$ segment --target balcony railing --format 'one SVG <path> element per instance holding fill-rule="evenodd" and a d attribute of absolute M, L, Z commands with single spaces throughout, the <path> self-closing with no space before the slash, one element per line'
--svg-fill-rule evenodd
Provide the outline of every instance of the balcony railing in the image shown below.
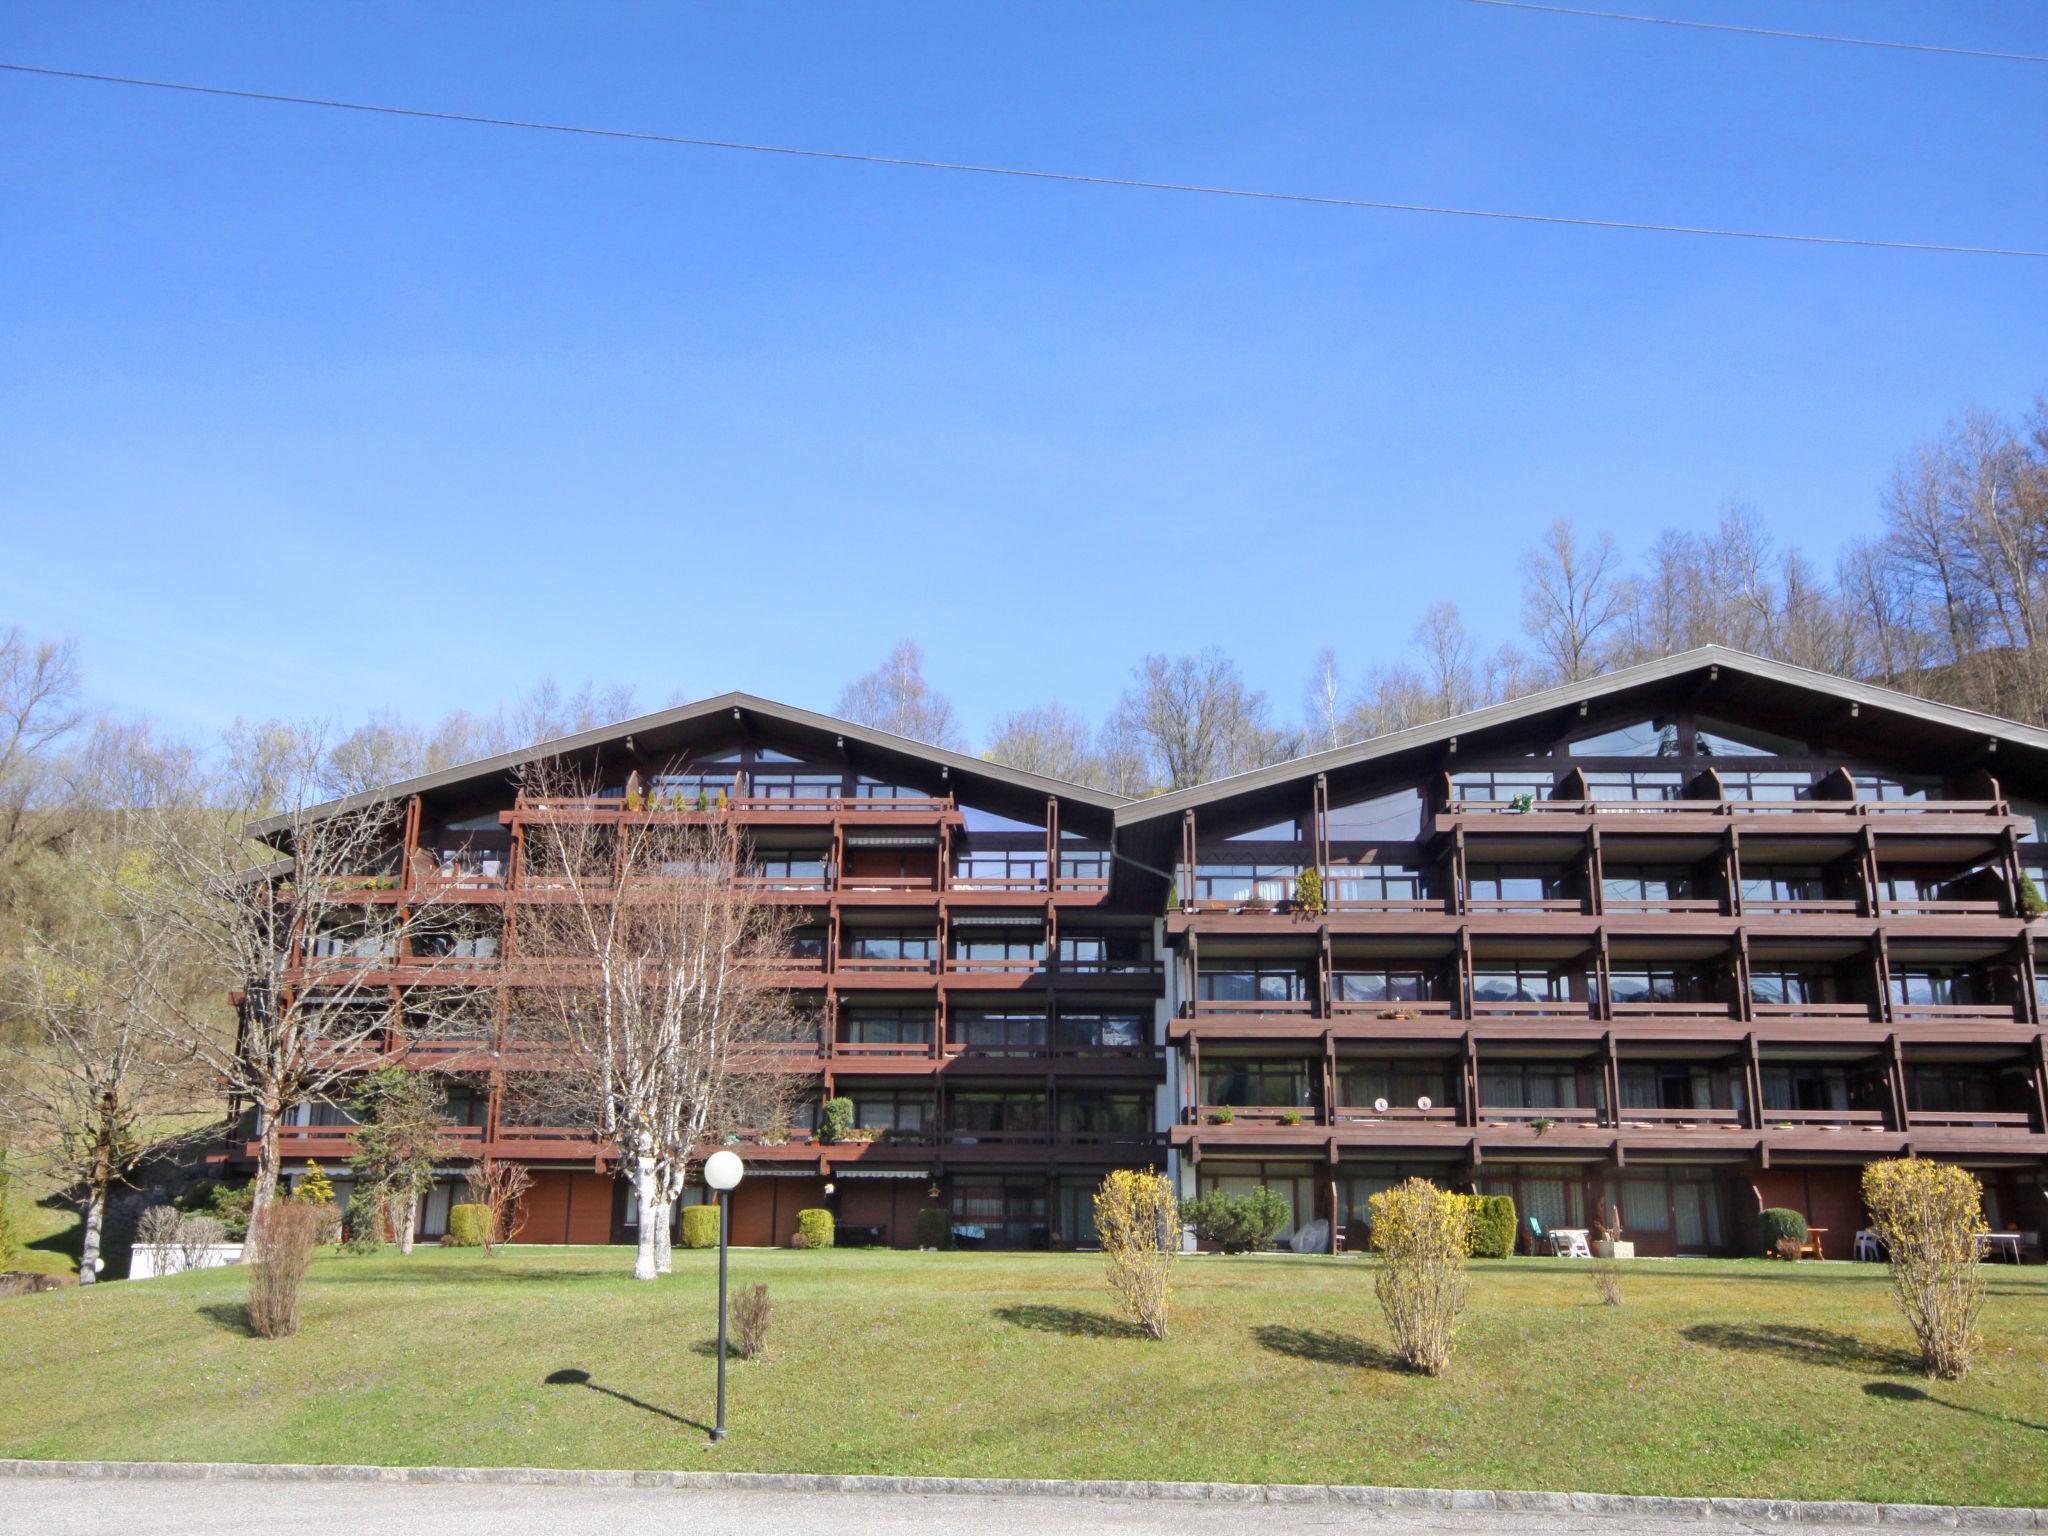
<path fill-rule="evenodd" d="M 1620 1113 L 1620 1123 L 1623 1128 L 1633 1125 L 1638 1126 L 1720 1127 L 1741 1128 L 1746 1120 L 1744 1111 L 1731 1107 L 1689 1108 L 1640 1108 L 1624 1107 Z"/>
<path fill-rule="evenodd" d="M 1588 800 L 1535 799 L 1532 804 L 1511 800 L 1454 798 L 1445 803 L 1450 814 L 1549 815 L 1741 815 L 1814 814 L 1893 818 L 1915 816 L 2004 816 L 2010 814 L 2007 802 L 1979 800 L 1902 800 L 1746 799 L 1682 799 L 1646 800 L 1596 798 Z"/>
<path fill-rule="evenodd" d="M 1610 1006 L 1610 1016 L 1617 1018 L 1647 1016 L 1703 1018 L 1730 1018 L 1735 1016 L 1735 1008 L 1727 1002 L 1697 1001 L 1652 1001 L 1615 1001 Z"/>
<path fill-rule="evenodd" d="M 1887 1129 L 1888 1117 L 1883 1109 L 1848 1109 L 1786 1110 L 1766 1108 L 1760 1113 L 1764 1129 L 1781 1129 L 1813 1127 L 1843 1129 L 1881 1130 Z"/>
<path fill-rule="evenodd" d="M 1881 902 L 1882 915 L 1892 917 L 1935 916 L 2002 916 L 2002 904 L 1996 900 L 1932 898 L 1887 898 Z"/>
<path fill-rule="evenodd" d="M 1861 901 L 1851 898 L 1782 899 L 1744 896 L 1741 903 L 1744 916 L 1788 916 L 1859 915 L 1862 909 Z"/>
<path fill-rule="evenodd" d="M 1719 915 L 1723 905 L 1717 898 L 1604 898 L 1602 904 L 1607 913 L 1617 915 L 1640 914 L 1696 914 Z"/>
<path fill-rule="evenodd" d="M 1386 1019 L 1391 1020 L 1427 1017 L 1450 1017 L 1455 1015 L 1455 1004 L 1448 999 L 1376 1001 L 1338 999 L 1331 1002 L 1330 1009 L 1333 1017 Z"/>
<path fill-rule="evenodd" d="M 1466 909 L 1473 914 L 1553 914 L 1582 915 L 1586 909 L 1583 898 L 1493 898 L 1473 897 L 1466 900 Z"/>
<path fill-rule="evenodd" d="M 2026 1111 L 1933 1111 L 1914 1109 L 1909 1113 L 1913 1128 L 1998 1128 L 2031 1129 L 2034 1117 Z"/>
<path fill-rule="evenodd" d="M 1875 1017 L 1873 1004 L 1853 1002 L 1782 1003 L 1758 1001 L 1752 1004 L 1753 1015 L 1757 1020 L 1774 1019 L 1805 1018 L 1869 1021 Z"/>
<path fill-rule="evenodd" d="M 1889 1008 L 1890 1019 L 1900 1022 L 1985 1022 L 2012 1023 L 2022 1017 L 2017 1003 L 1973 1003 L 1953 1004 L 1903 1003 L 1894 1001 Z"/>

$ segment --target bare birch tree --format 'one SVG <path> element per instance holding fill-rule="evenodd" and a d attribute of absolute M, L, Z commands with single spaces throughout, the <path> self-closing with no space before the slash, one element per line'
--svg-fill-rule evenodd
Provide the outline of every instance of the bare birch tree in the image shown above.
<path fill-rule="evenodd" d="M 205 963 L 221 990 L 232 989 L 235 1018 L 226 1028 L 213 1007 L 164 1008 L 157 1025 L 168 1044 L 195 1059 L 231 1103 L 258 1113 L 257 1166 L 252 1185 L 252 1211 L 264 1210 L 277 1192 L 283 1118 L 298 1104 L 330 1098 L 386 1052 L 392 1018 L 388 978 L 414 932 L 437 920 L 441 899 L 432 883 L 406 884 L 403 863 L 403 806 L 392 799 L 310 805 L 307 793 L 322 757 L 318 736 L 305 732 L 275 759 L 285 767 L 252 787 L 287 797 L 262 844 L 250 840 L 251 807 L 199 808 L 177 803 L 150 807 L 140 826 L 146 856 L 160 873 L 138 904 L 139 920 L 159 926 Z M 469 997 L 430 989 L 419 994 L 436 1004 L 409 1012 L 408 1033 L 416 1038 L 466 1026 Z"/>
<path fill-rule="evenodd" d="M 966 738 L 950 700 L 929 685 L 923 674 L 923 651 L 913 640 L 899 640 L 881 666 L 849 683 L 839 695 L 835 712 L 844 718 L 900 736 L 955 750 L 965 749 Z"/>
<path fill-rule="evenodd" d="M 1093 785 L 1101 780 L 1101 766 L 1093 752 L 1091 727 L 1082 715 L 1059 702 L 1007 713 L 996 720 L 988 748 L 984 754 L 989 761 L 1072 783 Z"/>
<path fill-rule="evenodd" d="M 1618 584 L 1617 555 L 1612 539 L 1604 534 L 1582 542 L 1566 518 L 1552 521 L 1538 546 L 1528 552 L 1525 563 L 1524 628 L 1547 657 L 1560 681 L 1574 681 L 1595 675 L 1600 669 L 1602 645 L 1623 613 L 1623 594 Z"/>
<path fill-rule="evenodd" d="M 519 1091 L 578 1113 L 615 1146 L 638 1195 L 640 1215 L 635 1277 L 649 1280 L 667 1266 L 669 1207 L 681 1196 L 695 1159 L 716 1140 L 787 1121 L 778 1106 L 797 1084 L 776 1051 L 794 1036 L 794 1012 L 774 967 L 788 951 L 792 909 L 771 903 L 748 881 L 748 847 L 736 820 L 721 812 L 629 811 L 617 817 L 589 810 L 586 788 L 557 767 L 529 774 L 528 799 L 559 812 L 527 827 L 527 880 L 546 895 L 520 907 L 512 1027 L 544 1065 L 527 1075 Z"/>

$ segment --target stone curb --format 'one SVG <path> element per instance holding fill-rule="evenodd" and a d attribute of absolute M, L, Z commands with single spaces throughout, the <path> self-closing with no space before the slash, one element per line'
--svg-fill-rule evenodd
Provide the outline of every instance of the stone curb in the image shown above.
<path fill-rule="evenodd" d="M 0 1477 L 228 1482 L 240 1481 L 742 1490 L 782 1492 L 1019 1497 L 1091 1497 L 1151 1500 L 1342 1505 L 1360 1510 L 1572 1514 L 1661 1519 L 1725 1519 L 1754 1523 L 2048 1531 L 2048 1508 L 1930 1505 L 1560 1492 L 1458 1490 L 1344 1485 L 1254 1484 L 690 1471 L 660 1471 L 180 1462 L 53 1461 L 0 1459 Z"/>

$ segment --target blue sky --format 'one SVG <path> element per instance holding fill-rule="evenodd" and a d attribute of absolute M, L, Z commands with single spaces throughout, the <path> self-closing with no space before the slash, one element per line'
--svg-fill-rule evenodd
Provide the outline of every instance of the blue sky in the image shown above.
<path fill-rule="evenodd" d="M 996 711 L 1057 696 L 1100 712 L 1143 651 L 1224 644 L 1290 714 L 1316 647 L 1334 643 L 1354 669 L 1399 653 L 1424 602 L 1448 590 L 1489 639 L 1513 632 L 1522 547 L 1557 514 L 1640 546 L 1662 525 L 1705 526 L 1742 497 L 1822 560 L 1874 524 L 1882 483 L 1899 454 L 1971 402 L 2015 414 L 2048 385 L 2048 263 L 1684 239 L 1117 191 L 594 141 L 0 75 L 0 619 L 80 636 L 97 697 L 203 731 L 241 715 L 485 709 L 543 675 L 632 682 L 647 706 L 736 686 L 817 707 L 908 634 L 978 735 Z M 497 115 L 1102 174 L 1598 216 L 1984 244 L 2048 247 L 2047 67 L 1804 44 L 1415 0 L 1336 6 L 380 6 L 40 6 L 13 0 L 0 56 L 13 61 Z M 1943 5 L 1654 0 L 1662 14 L 2048 53 L 2048 9 L 2022 0 Z"/>

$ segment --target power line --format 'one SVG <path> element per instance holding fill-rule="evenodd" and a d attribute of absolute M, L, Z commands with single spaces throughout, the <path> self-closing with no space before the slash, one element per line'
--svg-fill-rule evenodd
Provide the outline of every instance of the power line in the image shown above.
<path fill-rule="evenodd" d="M 1819 34 L 1715 22 L 1579 8 L 1530 0 L 1465 0 L 1470 3 L 1578 17 L 1615 20 L 1789 40 L 1828 43 L 2011 62 L 2048 63 L 2048 55 L 2029 54 L 1828 34 Z"/>
<path fill-rule="evenodd" d="M 2048 259 L 2048 249 L 1998 247 L 1671 224 L 1287 192 L 966 163 L 565 124 L 283 94 L 0 62 L 0 70 L 20 74 L 276 104 L 293 105 L 421 120 L 810 159 L 1124 189 L 1143 190 L 1328 207 L 1410 213 L 1607 230 L 1943 254 Z"/>

